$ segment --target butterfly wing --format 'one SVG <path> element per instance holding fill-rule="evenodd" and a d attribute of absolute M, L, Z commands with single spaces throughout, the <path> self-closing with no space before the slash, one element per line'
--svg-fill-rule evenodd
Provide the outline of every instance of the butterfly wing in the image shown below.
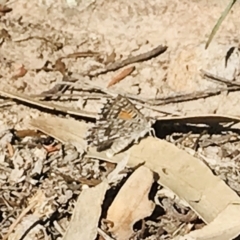
<path fill-rule="evenodd" d="M 126 98 L 120 95 L 119 94 L 116 98 L 112 99 L 108 99 L 106 104 L 103 107 L 95 126 L 89 131 L 87 138 L 88 142 L 97 147 L 97 151 L 103 151 L 112 146 L 114 153 L 117 151 L 124 150 L 121 148 L 125 148 L 134 141 L 136 132 L 138 136 L 144 126 L 149 124 L 148 123 L 141 112 Z"/>
<path fill-rule="evenodd" d="M 144 118 L 143 114 L 126 98 L 120 95 L 116 96 L 118 97 L 112 99 L 108 99 L 106 104 L 103 107 L 99 117 L 99 122 L 101 122 L 103 120 L 113 120 L 117 119 L 128 120 L 134 119 L 137 116 L 143 118 Z"/>
<path fill-rule="evenodd" d="M 97 151 L 102 151 L 108 148 L 110 148 L 114 141 L 120 137 L 120 135 L 118 129 L 115 124 L 114 121 L 107 121 L 105 124 L 97 125 L 90 130 L 88 135 L 87 137 L 88 143 L 90 143 L 92 145 L 97 147 Z"/>

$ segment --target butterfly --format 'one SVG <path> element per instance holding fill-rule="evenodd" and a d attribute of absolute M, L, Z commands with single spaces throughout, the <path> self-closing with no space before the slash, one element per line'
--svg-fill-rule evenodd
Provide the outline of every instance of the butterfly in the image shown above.
<path fill-rule="evenodd" d="M 149 117 L 145 117 L 136 107 L 129 99 L 121 95 L 117 95 L 117 97 L 110 99 L 108 99 L 106 103 L 103 107 L 96 122 L 95 126 L 90 129 L 89 130 L 86 138 L 88 143 L 89 144 L 96 147 L 98 152 L 99 151 L 107 150 L 107 156 L 111 157 L 116 154 L 125 150 L 133 144 L 138 142 L 148 134 L 155 135 L 152 126 L 156 120 Z"/>

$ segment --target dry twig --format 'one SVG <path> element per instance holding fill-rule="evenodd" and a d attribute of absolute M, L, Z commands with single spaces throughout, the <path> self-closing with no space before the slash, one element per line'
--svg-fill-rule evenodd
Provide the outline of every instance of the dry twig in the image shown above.
<path fill-rule="evenodd" d="M 208 72 L 204 70 L 201 70 L 201 73 L 203 77 L 209 80 L 214 80 L 212 81 L 219 82 L 225 84 L 229 86 L 240 86 L 240 83 L 234 81 L 234 79 L 230 80 L 227 79 L 213 74 Z"/>
<path fill-rule="evenodd" d="M 157 47 L 148 52 L 137 55 L 138 56 L 129 57 L 123 60 L 119 61 L 117 61 L 109 65 L 104 69 L 100 71 L 98 71 L 94 73 L 86 74 L 91 77 L 95 77 L 101 74 L 104 74 L 108 72 L 117 70 L 130 64 L 139 62 L 149 60 L 154 57 L 156 57 L 161 54 L 165 52 L 167 50 L 167 46 L 163 46 L 161 45 Z"/>

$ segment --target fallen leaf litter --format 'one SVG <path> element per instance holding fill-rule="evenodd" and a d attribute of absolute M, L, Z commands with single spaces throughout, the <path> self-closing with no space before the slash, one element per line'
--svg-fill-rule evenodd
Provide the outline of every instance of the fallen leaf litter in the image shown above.
<path fill-rule="evenodd" d="M 131 50 L 118 61 L 119 53 L 108 53 L 104 58 L 102 49 L 82 51 L 72 47 L 71 36 L 64 37 L 64 45 L 60 38 L 63 32 L 58 33 L 53 26 L 50 34 L 42 33 L 44 26 L 39 22 L 30 23 L 24 18 L 16 18 L 14 9 L 2 6 L 0 12 L 6 15 L 1 17 L 4 27 L 1 33 L 1 45 L 3 58 L 1 75 L 7 79 L 0 91 L 2 100 L 1 106 L 4 111 L 1 121 L 0 196 L 0 239 L 71 239 L 74 230 L 74 216 L 78 218 L 76 206 L 89 211 L 84 215 L 81 224 L 83 237 L 94 240 L 98 233 L 102 238 L 117 239 L 153 239 L 172 239 L 178 236 L 188 234 L 197 229 L 202 229 L 208 221 L 202 221 L 184 201 L 162 186 L 149 176 L 144 183 L 149 184 L 144 192 L 142 171 L 152 172 L 144 166 L 123 167 L 123 170 L 116 172 L 111 183 L 105 180 L 115 168 L 115 163 L 97 159 L 89 153 L 86 156 L 84 142 L 74 140 L 74 130 L 58 124 L 58 121 L 52 122 L 45 111 L 71 121 L 73 116 L 80 121 L 87 120 L 89 126 L 96 120 L 99 107 L 105 98 L 123 94 L 141 107 L 143 111 L 150 110 L 150 114 L 157 118 L 156 133 L 158 137 L 164 139 L 201 160 L 233 190 L 239 194 L 240 190 L 239 173 L 239 140 L 238 117 L 227 114 L 202 114 L 173 116 L 169 113 L 178 111 L 158 108 L 168 104 L 194 101 L 198 99 L 209 98 L 228 92 L 239 91 L 239 84 L 235 78 L 226 78 L 203 70 L 201 75 L 209 80 L 214 78 L 215 85 L 189 93 L 153 94 L 147 93 L 141 94 L 144 85 L 135 82 L 131 92 L 116 87 L 125 81 L 124 77 L 132 72 L 130 80 L 138 74 L 140 66 L 151 59 L 153 65 L 162 59 L 163 65 L 168 66 L 166 58 L 168 47 L 163 44 L 157 45 L 142 44 L 143 48 L 136 54 Z M 32 111 L 30 119 L 37 119 L 39 115 L 47 116 L 38 128 L 39 132 L 23 127 L 27 111 Z M 27 60 L 18 56 L 18 51 L 28 47 L 34 49 L 36 61 Z M 126 214 L 124 223 L 120 225 L 122 216 L 112 217 L 111 210 L 119 215 L 118 206 L 127 207 L 128 196 L 130 209 L 120 212 Z M 136 205 L 131 206 L 130 200 L 136 200 L 137 189 L 139 198 L 144 198 L 137 206 L 145 205 L 135 212 Z M 79 60 L 83 61 L 84 67 L 77 71 L 73 64 Z M 109 73 L 126 66 L 133 64 L 118 75 Z M 11 47 L 16 56 L 12 59 L 5 51 Z M 84 44 L 91 40 L 81 39 L 79 46 L 90 47 Z M 105 75 L 105 83 L 94 81 L 96 77 L 100 79 Z M 72 134 L 67 140 L 62 137 L 66 131 Z M 101 103 L 94 108 L 90 105 L 97 100 Z M 99 41 L 98 36 L 92 36 L 92 43 Z M 86 219 L 90 228 L 94 226 L 92 232 L 85 227 Z M 16 61 L 20 67 L 17 72 L 14 68 Z M 121 196 L 121 191 L 126 191 L 125 198 Z M 127 212 L 137 214 L 129 217 Z M 163 168 L 163 172 L 168 174 L 168 169 Z M 40 6 L 33 6 L 33 12 Z M 35 76 L 37 82 L 30 82 Z M 149 86 L 154 85 L 149 78 Z M 39 86 L 39 91 L 31 91 Z M 75 98 L 82 103 L 76 104 Z M 166 112 L 159 116 L 159 111 Z M 64 49 L 67 44 L 70 49 Z M 45 84 L 44 79 L 51 84 Z M 146 213 L 142 214 L 145 206 Z M 136 174 L 140 175 L 134 180 Z M 168 77 L 163 74 L 163 79 Z M 150 200 L 145 196 L 149 195 Z"/>

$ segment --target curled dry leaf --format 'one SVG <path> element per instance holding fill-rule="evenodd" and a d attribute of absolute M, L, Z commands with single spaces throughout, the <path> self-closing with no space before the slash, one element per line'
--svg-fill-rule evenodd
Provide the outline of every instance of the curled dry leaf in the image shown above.
<path fill-rule="evenodd" d="M 120 190 L 118 194 L 114 200 L 108 211 L 107 219 L 113 222 L 114 226 L 110 230 L 116 237 L 119 240 L 124 240 L 128 239 L 132 235 L 133 231 L 132 227 L 134 223 L 150 215 L 154 208 L 154 203 L 148 199 L 148 195 L 154 181 L 153 175 L 152 171 L 147 168 L 143 166 L 137 169 L 129 178 Z"/>
<path fill-rule="evenodd" d="M 205 223 L 210 223 L 225 209 L 227 205 L 233 202 L 240 202 L 237 193 L 232 190 L 218 177 L 214 175 L 207 165 L 200 161 L 183 150 L 164 140 L 157 139 L 152 137 L 149 137 L 142 140 L 138 145 L 134 145 L 131 149 L 128 165 L 133 166 L 145 160 L 145 165 L 161 176 L 158 182 L 163 186 L 174 192 L 178 197 L 186 202 Z"/>
<path fill-rule="evenodd" d="M 113 85 L 114 85 L 122 80 L 127 76 L 131 74 L 135 69 L 135 67 L 133 66 L 126 68 L 122 71 L 110 81 L 107 87 L 109 87 Z"/>
<path fill-rule="evenodd" d="M 240 221 L 239 212 L 240 208 L 239 203 L 232 203 L 227 206 L 213 221 L 201 229 L 200 229 L 193 231 L 182 237 L 178 236 L 175 237 L 174 240 L 186 240 L 190 239 L 190 240 L 194 239 L 203 240 L 210 240 L 208 239 L 215 240 L 235 239 L 239 239 L 240 230 L 239 221 Z"/>
<path fill-rule="evenodd" d="M 14 74 L 12 78 L 15 80 L 17 80 L 17 79 L 26 75 L 27 71 L 24 65 L 22 64 L 20 68 L 18 68 L 16 73 L 15 76 Z"/>

